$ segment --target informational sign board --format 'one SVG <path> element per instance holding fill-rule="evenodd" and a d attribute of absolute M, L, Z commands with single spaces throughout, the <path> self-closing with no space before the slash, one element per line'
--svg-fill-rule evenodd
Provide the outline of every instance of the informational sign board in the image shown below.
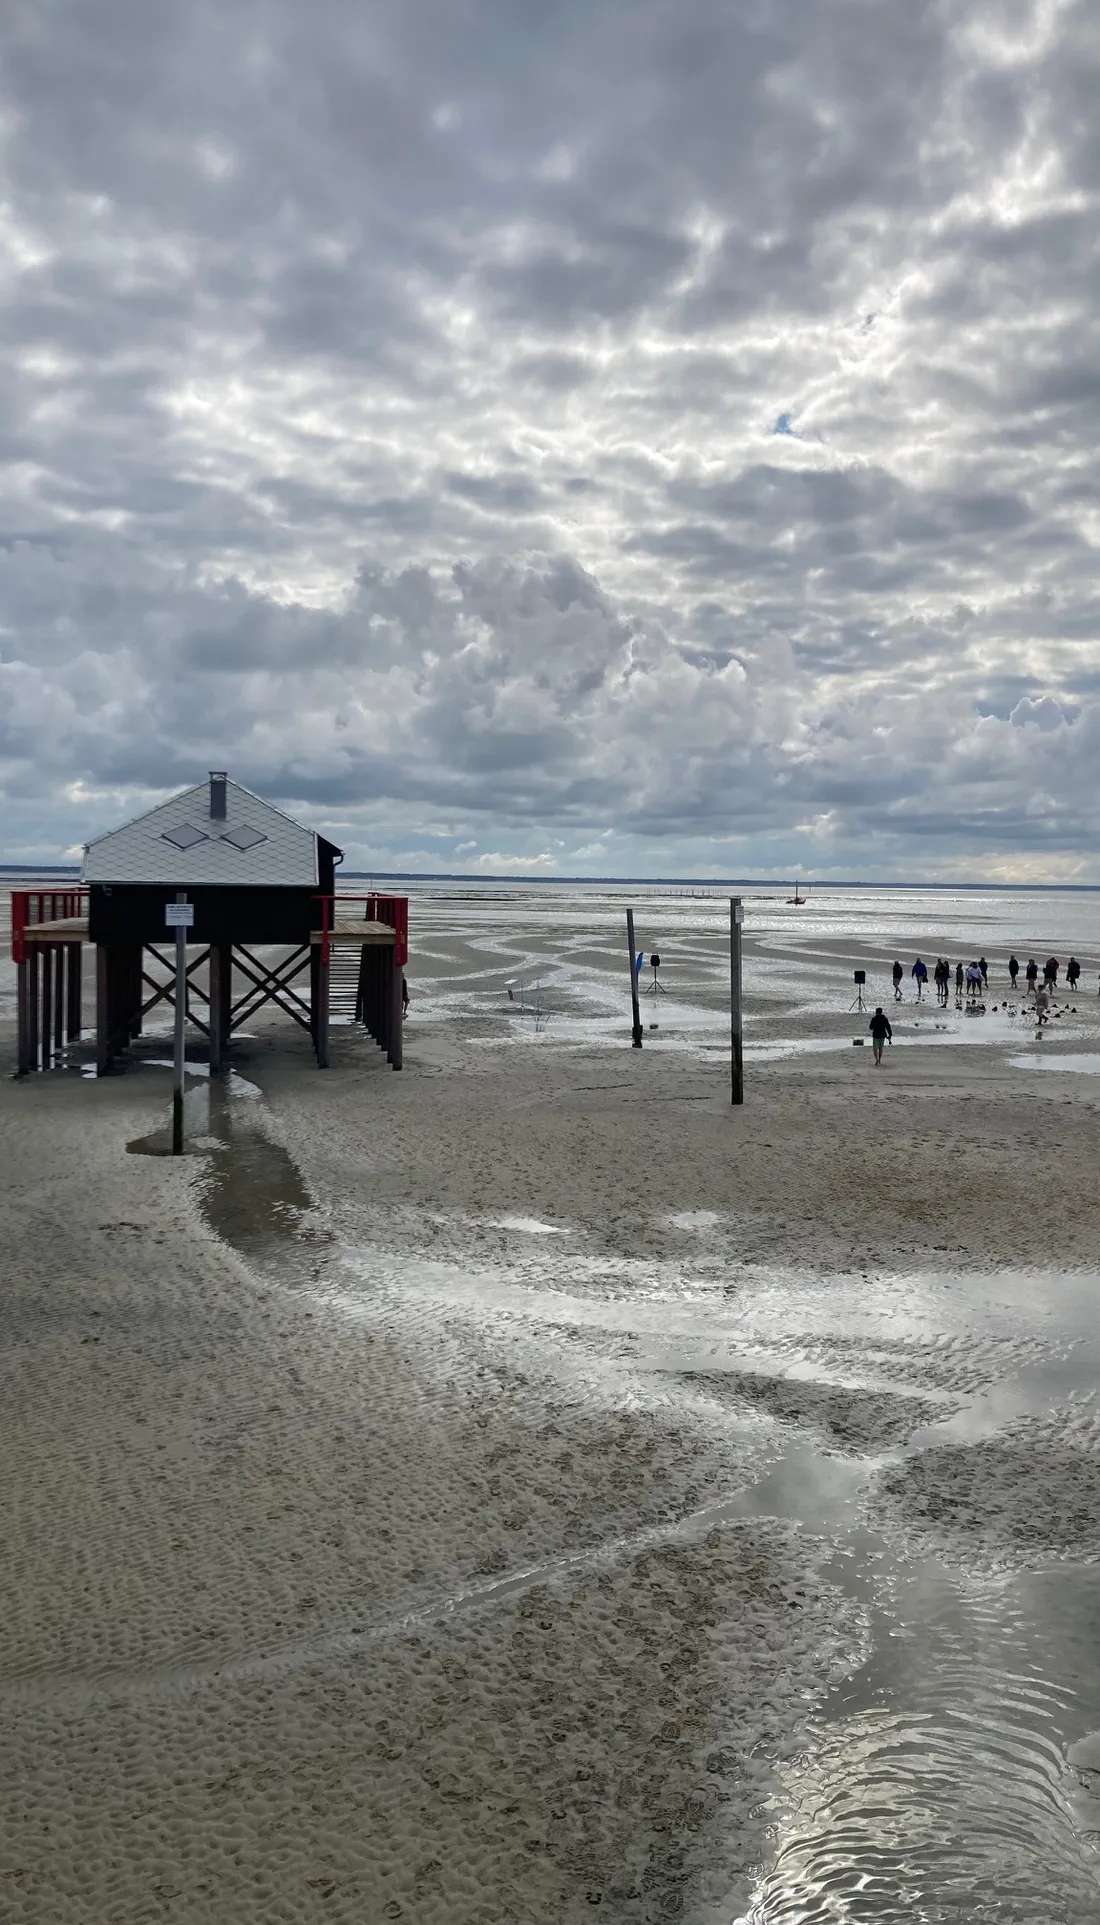
<path fill-rule="evenodd" d="M 744 918 L 744 910 L 742 904 L 736 904 L 734 910 L 734 919 L 737 924 L 743 924 Z"/>
<path fill-rule="evenodd" d="M 195 904 L 186 902 L 170 902 L 165 904 L 165 922 L 167 927 L 184 928 L 192 927 L 194 923 Z"/>

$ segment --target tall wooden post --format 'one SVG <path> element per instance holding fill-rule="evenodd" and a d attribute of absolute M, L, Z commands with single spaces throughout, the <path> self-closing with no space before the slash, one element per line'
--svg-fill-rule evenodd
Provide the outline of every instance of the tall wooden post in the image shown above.
<path fill-rule="evenodd" d="M 67 945 L 57 945 L 53 947 L 54 969 L 54 998 L 53 1025 L 54 1045 L 59 1057 L 64 1047 L 66 1002 L 65 989 L 65 965 L 67 953 Z"/>
<path fill-rule="evenodd" d="M 744 1101 L 742 993 L 742 937 L 743 909 L 741 898 L 730 898 L 730 996 L 731 1018 L 731 1104 L 740 1106 Z"/>
<path fill-rule="evenodd" d="M 227 1045 L 231 988 L 231 951 L 225 944 L 212 944 L 208 953 L 209 1031 L 209 1069 L 214 1074 L 222 1069 Z"/>
<path fill-rule="evenodd" d="M 27 944 L 28 997 L 27 1001 L 28 1031 L 27 1035 L 29 1066 L 36 1070 L 39 1066 L 39 994 L 40 964 L 37 944 Z"/>
<path fill-rule="evenodd" d="M 175 989 L 172 1121 L 172 1154 L 181 1154 L 183 1150 L 183 1111 L 185 1068 L 185 1033 L 187 1002 L 187 967 L 186 962 L 187 928 L 181 921 L 175 928 Z M 183 904 L 187 900 L 185 891 L 177 891 L 176 904 Z"/>
<path fill-rule="evenodd" d="M 54 1001 L 53 992 L 53 950 L 50 944 L 46 943 L 41 946 L 42 991 L 41 1042 L 41 1068 L 45 1071 L 51 1067 L 53 1048 L 52 1026 Z"/>
<path fill-rule="evenodd" d="M 30 1044 L 31 1026 L 29 1003 L 30 987 L 29 964 L 25 957 L 17 965 L 17 1073 L 20 1078 L 26 1076 L 32 1067 Z"/>
<path fill-rule="evenodd" d="M 626 910 L 626 919 L 632 1003 L 632 1047 L 640 1049 L 643 1044 L 643 1033 L 640 1012 L 633 912 L 632 907 Z"/>
<path fill-rule="evenodd" d="M 390 1014 L 388 1059 L 394 1070 L 401 1070 L 403 1066 L 403 1002 L 402 991 L 403 971 L 396 965 L 396 946 L 386 952 L 390 962 L 389 978 Z"/>
<path fill-rule="evenodd" d="M 66 1032 L 67 1042 L 80 1042 L 82 1031 L 82 945 L 78 943 L 68 944 Z"/>
<path fill-rule="evenodd" d="M 319 945 L 320 959 L 317 981 L 316 1039 L 317 1062 L 320 1068 L 327 1068 L 329 1064 L 330 977 L 331 971 L 328 934 L 326 930 Z"/>
<path fill-rule="evenodd" d="M 106 1075 L 110 1067 L 111 1038 L 110 1017 L 110 951 L 105 943 L 96 943 L 96 1053 L 97 1075 Z"/>

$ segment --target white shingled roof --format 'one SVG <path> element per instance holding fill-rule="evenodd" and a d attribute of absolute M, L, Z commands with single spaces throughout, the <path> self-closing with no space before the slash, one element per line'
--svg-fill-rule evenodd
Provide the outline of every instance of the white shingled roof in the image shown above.
<path fill-rule="evenodd" d="M 223 884 L 314 887 L 318 886 L 317 835 L 233 781 L 226 781 L 226 819 L 211 818 L 209 782 L 203 782 L 119 828 L 97 838 L 86 847 L 81 878 L 87 883 L 162 883 L 178 887 Z"/>

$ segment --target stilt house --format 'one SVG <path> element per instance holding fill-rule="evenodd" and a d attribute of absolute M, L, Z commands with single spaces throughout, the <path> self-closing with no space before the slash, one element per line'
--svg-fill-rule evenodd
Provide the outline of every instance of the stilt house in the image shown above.
<path fill-rule="evenodd" d="M 354 972 L 354 1016 L 378 1039 L 394 1068 L 401 1068 L 402 984 L 407 955 L 407 898 L 335 895 L 335 874 L 343 854 L 334 844 L 217 771 L 209 779 L 86 845 L 80 890 L 13 892 L 13 955 L 19 974 L 19 1071 L 49 1066 L 80 1024 L 82 946 L 86 940 L 95 950 L 97 1066 L 102 1074 L 119 1065 L 153 1007 L 176 999 L 170 958 L 164 955 L 167 905 L 183 899 L 194 907 L 187 956 L 188 1020 L 208 1037 L 210 1067 L 220 1067 L 232 1034 L 272 1003 L 309 1031 L 320 1066 L 327 1067 L 333 963 L 345 980 Z M 297 985 L 308 972 L 308 1003 Z"/>

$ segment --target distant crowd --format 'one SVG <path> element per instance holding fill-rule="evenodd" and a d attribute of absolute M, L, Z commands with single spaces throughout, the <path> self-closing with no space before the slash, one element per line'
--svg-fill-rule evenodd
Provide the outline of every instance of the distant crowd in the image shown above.
<path fill-rule="evenodd" d="M 930 979 L 935 983 L 938 1002 L 944 1006 L 948 1004 L 953 977 L 957 1002 L 973 1002 L 983 998 L 988 987 L 989 965 L 984 955 L 965 965 L 960 961 L 953 966 L 946 958 L 938 958 L 932 971 L 918 955 L 909 972 L 916 984 L 918 1001 L 923 999 L 925 987 Z M 1062 966 L 1058 958 L 1051 954 L 1041 966 L 1032 956 L 1023 967 L 1014 953 L 1007 960 L 1007 970 L 1012 992 L 1016 992 L 1021 969 L 1026 983 L 1026 994 L 1046 1000 L 1055 996 Z M 1072 954 L 1065 966 L 1065 985 L 1070 994 L 1076 993 L 1082 967 Z M 892 969 L 895 1000 L 901 1002 L 905 966 L 895 959 Z"/>

